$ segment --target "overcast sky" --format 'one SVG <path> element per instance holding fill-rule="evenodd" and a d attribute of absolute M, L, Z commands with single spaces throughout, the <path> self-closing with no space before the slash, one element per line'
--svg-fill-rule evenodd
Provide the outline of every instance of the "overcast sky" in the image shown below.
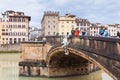
<path fill-rule="evenodd" d="M 2 13 L 6 11 L 6 10 L 23 11 L 26 15 L 31 16 L 31 20 L 32 19 L 30 23 L 30 26 L 34 26 L 40 28 L 41 25 L 40 22 L 43 15 L 44 11 L 59 11 L 61 16 L 62 15 L 63 15 L 67 13 L 75 14 L 77 16 L 81 18 L 87 18 L 90 22 L 94 23 L 98 22 L 97 23 L 107 24 L 120 23 L 120 0 L 0 0 L 0 13 Z"/>

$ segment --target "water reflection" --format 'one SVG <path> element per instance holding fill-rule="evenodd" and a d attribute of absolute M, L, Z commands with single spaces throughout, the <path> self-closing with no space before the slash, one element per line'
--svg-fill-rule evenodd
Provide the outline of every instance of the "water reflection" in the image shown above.
<path fill-rule="evenodd" d="M 102 80 L 101 73 L 103 71 L 100 71 L 93 73 L 89 75 L 81 76 L 68 77 L 58 78 L 47 78 L 33 77 L 19 77 L 18 74 L 19 76 L 19 71 L 18 62 L 11 62 L 7 61 L 9 62 L 0 62 L 0 79 L 5 80 L 81 80 L 79 79 L 84 80 Z M 94 75 L 97 73 L 97 76 Z"/>
<path fill-rule="evenodd" d="M 67 77 L 57 78 L 49 78 L 35 77 L 19 77 L 19 68 L 18 63 L 20 59 L 19 60 L 19 54 L 15 55 L 17 54 L 11 54 L 13 55 L 9 54 L 11 55 L 7 54 L 6 56 L 4 54 L 2 55 L 0 53 L 0 80 L 114 80 L 111 78 L 105 73 L 101 70 L 99 71 L 94 72 L 88 75 L 80 76 Z M 4 55 L 5 57 L 8 57 L 6 59 L 2 56 Z M 17 56 L 18 58 L 16 58 Z"/>

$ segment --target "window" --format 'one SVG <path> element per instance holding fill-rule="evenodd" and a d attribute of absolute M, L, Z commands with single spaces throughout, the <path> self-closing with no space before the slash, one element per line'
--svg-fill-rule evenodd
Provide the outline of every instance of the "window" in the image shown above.
<path fill-rule="evenodd" d="M 63 28 L 64 28 L 64 25 L 60 26 Z"/>
<path fill-rule="evenodd" d="M 86 26 L 86 23 L 84 23 L 84 26 Z"/>
<path fill-rule="evenodd" d="M 17 22 L 16 17 L 14 17 L 13 20 L 13 22 Z"/>
<path fill-rule="evenodd" d="M 21 28 L 21 25 L 18 25 L 18 28 Z"/>
<path fill-rule="evenodd" d="M 55 31 L 53 34 L 55 35 Z"/>
<path fill-rule="evenodd" d="M 50 35 L 50 32 L 48 32 L 48 35 Z"/>
<path fill-rule="evenodd" d="M 25 25 L 22 25 L 22 28 L 25 28 Z"/>
<path fill-rule="evenodd" d="M 55 24 L 53 27 L 55 28 Z"/>
<path fill-rule="evenodd" d="M 23 17 L 22 22 L 25 22 L 25 19 Z"/>
<path fill-rule="evenodd" d="M 21 41 L 21 38 L 18 38 L 18 43 L 22 42 Z"/>
<path fill-rule="evenodd" d="M 62 32 L 62 35 L 64 35 L 64 32 Z"/>
<path fill-rule="evenodd" d="M 89 22 L 87 25 L 88 26 L 90 26 Z"/>
<path fill-rule="evenodd" d="M 2 31 L 5 31 L 5 29 L 2 29 Z"/>
<path fill-rule="evenodd" d="M 12 38 L 10 38 L 10 42 L 8 43 L 12 44 Z"/>
<path fill-rule="evenodd" d="M 16 43 L 16 38 L 14 38 L 14 43 Z"/>
<path fill-rule="evenodd" d="M 77 23 L 77 26 L 79 26 L 79 23 Z"/>
<path fill-rule="evenodd" d="M 4 28 L 4 24 L 2 27 Z"/>
<path fill-rule="evenodd" d="M 12 22 L 12 18 L 11 19 L 10 17 L 9 22 Z"/>
<path fill-rule="evenodd" d="M 48 25 L 48 28 L 50 28 L 50 25 Z"/>
<path fill-rule="evenodd" d="M 25 41 L 25 38 L 23 38 L 23 41 Z"/>
<path fill-rule="evenodd" d="M 6 28 L 8 28 L 8 25 L 6 25 Z"/>
<path fill-rule="evenodd" d="M 81 25 L 82 27 L 82 22 Z"/>

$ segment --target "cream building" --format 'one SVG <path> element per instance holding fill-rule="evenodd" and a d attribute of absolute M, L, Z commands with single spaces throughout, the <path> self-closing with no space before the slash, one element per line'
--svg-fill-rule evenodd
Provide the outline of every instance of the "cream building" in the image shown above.
<path fill-rule="evenodd" d="M 115 24 L 117 27 L 117 31 L 119 31 L 120 33 L 120 24 Z"/>
<path fill-rule="evenodd" d="M 104 26 L 107 27 L 109 32 L 109 35 L 112 37 L 116 37 L 117 36 L 118 26 L 114 24 L 109 24 Z"/>
<path fill-rule="evenodd" d="M 59 33 L 58 31 L 59 35 L 66 35 L 67 33 L 68 32 L 71 36 L 71 31 L 73 27 L 75 30 L 76 26 L 76 21 L 75 23 L 76 16 L 71 14 L 67 14 L 64 16 L 60 16 L 59 19 Z"/>
<path fill-rule="evenodd" d="M 27 16 L 23 13 L 25 12 L 17 12 L 10 10 L 8 11 L 7 11 L 3 13 L 2 14 L 2 19 L 0 23 L 1 25 L 1 43 L 0 44 L 11 44 L 18 43 L 22 41 L 28 41 L 28 34 L 29 22 L 31 18 L 30 16 Z"/>
<path fill-rule="evenodd" d="M 100 34 L 98 34 L 101 27 L 105 27 L 103 26 L 90 26 L 90 36 L 98 36 Z"/>
<path fill-rule="evenodd" d="M 58 30 L 59 18 L 59 12 L 55 12 L 47 11 L 46 13 L 45 11 L 41 22 L 42 30 L 42 35 L 45 36 L 54 36 L 58 34 Z"/>
<path fill-rule="evenodd" d="M 90 28 L 91 24 L 89 20 L 88 22 L 88 19 L 78 18 L 76 18 L 76 26 L 79 28 L 80 32 L 85 31 L 86 32 L 85 36 L 86 34 L 88 36 L 90 32 Z M 80 33 L 80 35 L 81 35 L 81 34 Z"/>

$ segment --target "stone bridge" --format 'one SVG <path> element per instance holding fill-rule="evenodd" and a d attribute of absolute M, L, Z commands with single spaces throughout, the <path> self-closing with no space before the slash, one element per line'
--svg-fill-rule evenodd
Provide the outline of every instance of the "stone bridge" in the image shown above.
<path fill-rule="evenodd" d="M 29 75 L 34 74 L 35 74 L 35 71 L 31 72 L 33 73 L 30 72 L 34 67 L 35 64 L 37 67 L 37 73 L 40 73 L 37 75 L 42 75 L 51 77 L 52 76 L 62 76 L 67 75 L 82 74 L 89 74 L 95 68 L 91 68 L 91 66 L 92 65 L 96 65 L 92 67 L 98 66 L 101 70 L 102 69 L 114 79 L 116 80 L 120 80 L 120 39 L 114 38 L 94 37 L 86 36 L 82 36 L 78 37 L 70 38 L 70 43 L 67 48 L 69 52 L 69 55 L 65 55 L 64 49 L 61 47 L 61 43 L 63 39 L 61 36 L 51 36 L 53 37 L 48 36 L 47 38 L 46 36 L 46 42 L 42 41 L 43 42 L 23 42 L 21 46 L 22 48 L 22 54 L 21 56 L 23 60 L 19 64 L 19 66 L 21 66 L 20 70 L 21 72 L 27 69 Z M 27 67 L 27 68 L 25 67 L 26 65 Z M 32 66 L 32 68 L 29 67 Z"/>

